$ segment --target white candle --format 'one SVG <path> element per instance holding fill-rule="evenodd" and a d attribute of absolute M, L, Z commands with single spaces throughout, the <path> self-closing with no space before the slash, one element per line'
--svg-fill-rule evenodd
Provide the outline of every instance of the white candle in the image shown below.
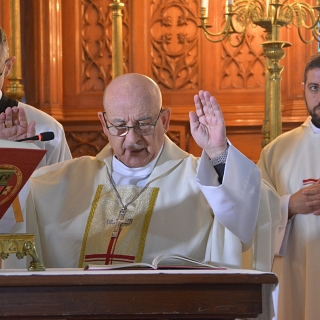
<path fill-rule="evenodd" d="M 233 0 L 226 0 L 226 5 L 225 10 L 227 14 L 228 12 L 228 5 L 233 5 Z"/>
<path fill-rule="evenodd" d="M 201 0 L 201 5 L 202 9 L 203 7 L 207 9 L 208 9 L 209 1 L 210 0 Z"/>
<path fill-rule="evenodd" d="M 269 0 L 266 0 L 266 15 L 268 18 L 269 12 Z"/>
<path fill-rule="evenodd" d="M 209 0 L 201 0 L 201 6 L 200 4 L 201 8 L 205 8 L 206 10 L 206 15 L 205 13 L 206 17 L 208 14 Z"/>

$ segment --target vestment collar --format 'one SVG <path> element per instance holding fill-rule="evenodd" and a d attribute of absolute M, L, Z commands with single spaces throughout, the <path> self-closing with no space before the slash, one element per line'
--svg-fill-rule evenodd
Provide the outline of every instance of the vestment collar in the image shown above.
<path fill-rule="evenodd" d="M 113 155 L 112 162 L 112 177 L 116 185 L 132 184 L 135 185 L 144 185 L 147 179 L 150 175 L 154 168 L 163 149 L 163 145 L 156 158 L 143 167 L 135 168 L 131 168 L 127 166 L 123 163 L 117 159 L 115 155 Z"/>

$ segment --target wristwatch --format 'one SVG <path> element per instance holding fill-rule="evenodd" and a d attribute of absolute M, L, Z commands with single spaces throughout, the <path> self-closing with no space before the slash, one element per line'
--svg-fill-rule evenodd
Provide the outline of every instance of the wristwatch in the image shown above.
<path fill-rule="evenodd" d="M 210 160 L 210 161 L 214 167 L 215 166 L 226 162 L 228 154 L 229 145 L 228 143 L 227 149 L 220 155 Z"/>

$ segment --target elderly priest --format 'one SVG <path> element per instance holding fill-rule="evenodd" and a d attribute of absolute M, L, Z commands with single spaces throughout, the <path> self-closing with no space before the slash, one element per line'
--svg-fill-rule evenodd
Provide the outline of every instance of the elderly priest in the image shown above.
<path fill-rule="evenodd" d="M 242 267 L 242 252 L 250 247 L 255 239 L 255 265 L 257 269 L 270 271 L 273 258 L 275 239 L 278 233 L 278 225 L 281 220 L 278 195 L 262 181 L 259 169 L 227 140 L 224 120 L 218 102 L 207 92 L 200 91 L 194 98 L 196 110 L 190 113 L 191 132 L 196 142 L 203 150 L 201 158 L 197 158 L 180 149 L 166 134 L 169 128 L 170 109 L 162 107 L 162 99 L 159 87 L 151 78 L 140 74 L 125 74 L 114 79 L 104 92 L 103 102 L 105 111 L 98 114 L 109 143 L 95 158 L 87 156 L 42 168 L 36 171 L 32 179 L 27 212 L 28 232 L 35 233 L 38 241 L 37 249 L 46 267 L 82 267 L 87 264 L 110 264 L 141 261 L 150 263 L 155 256 L 166 253 L 177 253 L 215 264 L 237 268 Z"/>

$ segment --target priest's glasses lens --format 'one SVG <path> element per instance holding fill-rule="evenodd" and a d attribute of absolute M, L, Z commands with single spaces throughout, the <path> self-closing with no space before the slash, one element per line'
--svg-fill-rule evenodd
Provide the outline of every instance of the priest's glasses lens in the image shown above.
<path fill-rule="evenodd" d="M 140 125 L 131 127 L 123 126 L 112 126 L 108 127 L 108 129 L 111 135 L 121 137 L 126 136 L 130 129 L 134 129 L 135 133 L 141 136 L 153 134 L 154 132 L 154 125 Z"/>
<path fill-rule="evenodd" d="M 130 129 L 134 129 L 135 133 L 138 135 L 143 136 L 150 135 L 154 133 L 155 127 L 160 117 L 162 110 L 162 108 L 161 108 L 157 117 L 154 123 L 150 124 L 142 124 L 134 126 L 116 126 L 112 125 L 112 123 L 105 118 L 105 112 L 103 112 L 103 116 L 105 123 L 106 127 L 111 135 L 116 136 L 122 137 L 127 135 Z M 108 126 L 108 122 L 110 122 L 111 126 Z"/>
<path fill-rule="evenodd" d="M 135 132 L 139 135 L 144 135 L 142 136 L 153 134 L 154 132 L 154 130 L 155 126 L 153 125 L 142 125 L 134 127 Z"/>
<path fill-rule="evenodd" d="M 116 136 L 125 136 L 128 132 L 129 131 L 128 127 L 120 127 L 110 126 L 112 127 L 108 127 L 108 129 L 111 135 Z"/>

